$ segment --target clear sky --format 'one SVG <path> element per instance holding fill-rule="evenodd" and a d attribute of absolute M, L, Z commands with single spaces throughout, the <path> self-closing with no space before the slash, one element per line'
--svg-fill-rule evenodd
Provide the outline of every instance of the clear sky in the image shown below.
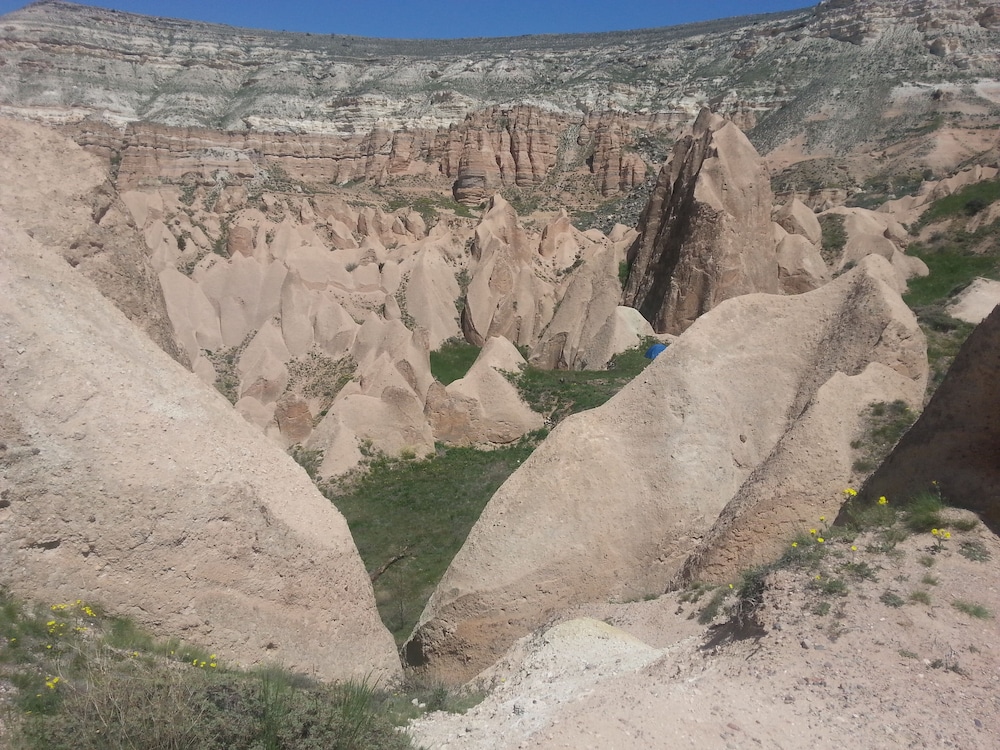
<path fill-rule="evenodd" d="M 817 4 L 818 0 L 490 0 L 269 0 L 262 2 L 247 0 L 97 0 L 86 4 L 143 14 L 204 21 L 245 27 L 330 34 L 334 33 L 389 38 L 442 38 L 606 31 L 674 25 L 704 20 L 809 7 Z M 24 0 L 0 0 L 0 15 L 29 4 Z"/>

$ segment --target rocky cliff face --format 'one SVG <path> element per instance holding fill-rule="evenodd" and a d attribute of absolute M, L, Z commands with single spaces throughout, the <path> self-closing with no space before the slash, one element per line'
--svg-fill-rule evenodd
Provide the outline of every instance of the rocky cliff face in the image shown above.
<path fill-rule="evenodd" d="M 918 401 L 927 377 L 923 333 L 893 287 L 895 277 L 889 261 L 873 256 L 837 280 L 808 294 L 784 297 L 759 294 L 728 300 L 702 317 L 630 384 L 602 407 L 567 418 L 494 495 L 431 598 L 407 647 L 407 659 L 449 679 L 466 680 L 498 658 L 513 641 L 577 603 L 660 593 L 706 536 L 728 506 L 743 531 L 771 521 L 792 534 L 817 511 L 831 517 L 843 499 L 841 491 L 850 478 L 852 426 L 869 401 L 890 398 Z M 746 557 L 765 556 L 779 537 L 772 530 L 762 539 L 750 539 L 742 547 Z M 825 423 L 832 411 L 846 424 L 833 429 Z"/>
<path fill-rule="evenodd" d="M 937 487 L 950 504 L 975 511 L 994 530 L 1000 526 L 1000 497 L 997 456 L 1000 451 L 1000 396 L 997 385 L 1000 380 L 1000 308 L 997 308 L 976 328 L 966 341 L 945 378 L 917 421 L 865 486 L 864 495 L 871 501 L 882 495 L 892 498 L 909 498 Z"/>
<path fill-rule="evenodd" d="M 673 138 L 706 105 L 734 120 L 763 153 L 793 141 L 802 152 L 819 155 L 884 147 L 927 126 L 929 138 L 939 118 L 959 121 L 1000 101 L 986 83 L 1000 76 L 1000 29 L 991 7 L 955 0 L 822 2 L 814 9 L 639 32 L 521 38 L 509 40 L 396 41 L 256 31 L 132 15 L 58 2 L 40 2 L 4 17 L 0 32 L 0 106 L 6 112 L 62 123 L 102 121 L 120 129 L 131 121 L 245 134 L 246 139 L 200 133 L 189 144 L 196 162 L 206 150 L 246 152 L 248 163 L 272 153 L 288 172 L 337 182 L 419 175 L 444 177 L 463 201 L 481 200 L 494 185 L 532 186 L 561 169 L 589 173 L 600 193 L 609 196 L 639 184 Z M 151 174 L 140 159 L 124 175 Z M 191 135 L 172 133 L 164 138 L 178 146 Z"/>

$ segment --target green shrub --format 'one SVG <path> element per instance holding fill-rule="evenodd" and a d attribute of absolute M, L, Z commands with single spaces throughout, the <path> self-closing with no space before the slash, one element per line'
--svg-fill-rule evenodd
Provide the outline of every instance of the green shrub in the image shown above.
<path fill-rule="evenodd" d="M 903 606 L 905 602 L 898 594 L 890 590 L 886 590 L 879 598 L 882 603 L 894 608 L 898 608 Z"/>
<path fill-rule="evenodd" d="M 821 246 L 821 254 L 824 261 L 827 265 L 831 265 L 838 261 L 847 241 L 847 233 L 845 227 L 845 216 L 840 214 L 824 214 L 818 218 L 822 230 Z"/>
<path fill-rule="evenodd" d="M 928 532 L 933 529 L 942 527 L 945 523 L 941 514 L 945 506 L 939 493 L 935 490 L 920 492 L 911 499 L 906 508 L 906 524 L 909 529 L 915 532 Z"/>
<path fill-rule="evenodd" d="M 983 544 L 977 541 L 965 541 L 960 544 L 959 549 L 959 553 L 963 556 L 972 561 L 979 562 L 986 562 L 991 558 L 990 554 Z"/>
<path fill-rule="evenodd" d="M 987 608 L 981 605 L 960 600 L 952 601 L 952 606 L 964 613 L 972 617 L 979 619 L 993 619 L 993 614 Z"/>

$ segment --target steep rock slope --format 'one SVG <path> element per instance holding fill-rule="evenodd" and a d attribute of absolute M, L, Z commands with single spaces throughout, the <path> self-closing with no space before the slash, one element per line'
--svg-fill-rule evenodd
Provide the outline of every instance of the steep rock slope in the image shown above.
<path fill-rule="evenodd" d="M 639 225 L 640 236 L 629 253 L 630 269 L 623 297 L 625 304 L 639 310 L 658 332 L 679 333 L 724 299 L 752 292 L 778 292 L 778 275 L 770 217 L 773 199 L 764 162 L 737 126 L 704 109 L 693 125 L 692 132 L 677 142 L 670 160 L 663 167 Z"/>
<path fill-rule="evenodd" d="M 7 118 L 0 118 L 0 171 L 4 176 L 4 189 L 0 191 L 0 211 L 37 239 L 56 247 L 66 260 L 85 276 L 131 320 L 143 330 L 170 356 L 184 364 L 191 361 L 177 345 L 156 274 L 146 254 L 146 244 L 108 176 L 105 164 L 66 138 L 46 128 Z"/>
<path fill-rule="evenodd" d="M 163 635 L 180 636 L 242 663 L 276 662 L 329 679 L 399 673 L 393 640 L 377 617 L 371 586 L 343 518 L 314 488 L 305 473 L 245 421 L 217 394 L 169 359 L 62 260 L 22 232 L 4 225 L 0 230 L 0 467 L 0 547 L 6 552 L 1 581 L 19 596 L 54 601 L 83 597 Z"/>
<path fill-rule="evenodd" d="M 604 406 L 566 419 L 494 496 L 432 596 L 407 647 L 407 659 L 449 679 L 466 679 L 499 657 L 509 644 L 573 603 L 662 592 L 734 496 L 777 450 L 794 443 L 801 419 L 821 398 L 825 383 L 842 376 L 865 378 L 867 368 L 879 369 L 888 394 L 910 399 L 926 377 L 924 340 L 914 318 L 889 283 L 893 275 L 888 262 L 873 256 L 834 282 L 808 294 L 791 297 L 748 295 L 728 301 L 701 318 L 641 375 Z M 809 473 L 810 431 L 797 447 L 798 476 Z M 830 476 L 846 483 L 842 464 L 830 466 Z M 850 446 L 833 439 L 829 448 L 849 452 Z"/>
<path fill-rule="evenodd" d="M 869 499 L 881 496 L 903 499 L 931 489 L 935 482 L 949 503 L 975 511 L 995 530 L 1000 526 L 1000 467 L 997 460 L 1000 450 L 1000 309 L 996 308 L 969 336 L 941 384 L 917 421 L 866 485 L 863 492 Z"/>

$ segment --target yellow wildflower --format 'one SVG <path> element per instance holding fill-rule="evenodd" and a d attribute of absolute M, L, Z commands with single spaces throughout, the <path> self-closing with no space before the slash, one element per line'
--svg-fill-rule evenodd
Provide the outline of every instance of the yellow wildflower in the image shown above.
<path fill-rule="evenodd" d="M 878 504 L 881 505 L 887 505 L 888 501 L 886 497 L 884 496 L 880 496 L 878 500 Z"/>
<path fill-rule="evenodd" d="M 825 539 L 822 537 L 818 537 L 817 540 L 817 542 L 821 544 L 825 542 Z"/>
<path fill-rule="evenodd" d="M 810 535 L 811 535 L 815 536 L 817 533 L 817 529 L 814 528 L 809 530 Z"/>

